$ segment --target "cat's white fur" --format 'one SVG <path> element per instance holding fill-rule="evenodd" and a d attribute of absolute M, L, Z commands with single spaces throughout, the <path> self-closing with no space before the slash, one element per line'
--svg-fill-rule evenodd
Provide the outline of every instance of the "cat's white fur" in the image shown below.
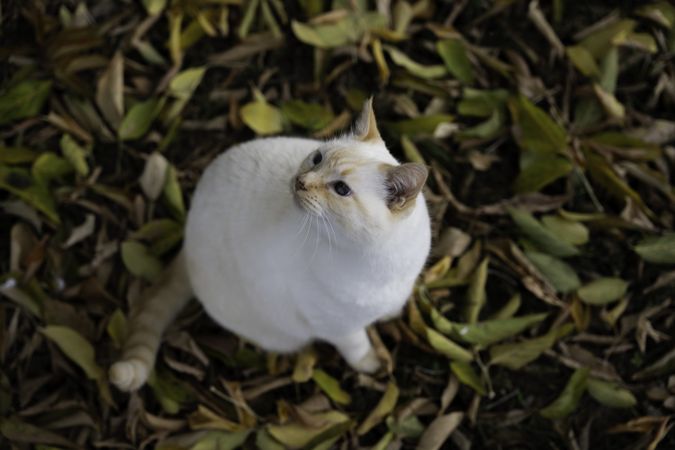
<path fill-rule="evenodd" d="M 390 170 L 402 167 L 388 151 L 378 133 L 370 101 L 366 106 L 354 133 L 328 141 L 279 137 L 254 140 L 234 147 L 217 158 L 205 171 L 194 194 L 185 232 L 184 262 L 192 290 L 212 318 L 221 325 L 267 350 L 278 352 L 295 352 L 316 339 L 332 343 L 354 368 L 371 373 L 378 368 L 378 362 L 366 333 L 366 327 L 380 318 L 394 316 L 401 310 L 427 257 L 430 245 L 430 223 L 419 176 L 411 198 L 399 200 L 402 208 L 391 199 Z M 335 181 L 345 181 L 353 192 L 344 198 L 334 191 Z M 321 154 L 321 163 L 314 165 L 317 149 Z"/>

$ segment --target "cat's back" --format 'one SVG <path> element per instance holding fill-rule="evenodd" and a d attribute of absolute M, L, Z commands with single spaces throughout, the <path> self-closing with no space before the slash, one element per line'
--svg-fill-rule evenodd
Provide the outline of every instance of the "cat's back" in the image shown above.
<path fill-rule="evenodd" d="M 240 144 L 234 146 L 217 157 L 207 168 L 199 182 L 195 195 L 198 196 L 202 190 L 208 190 L 222 186 L 227 189 L 231 189 L 239 184 L 244 185 L 246 189 L 256 190 L 268 186 L 269 182 L 280 181 L 287 182 L 297 169 L 299 165 L 306 156 L 319 146 L 320 142 L 310 139 L 286 137 L 274 137 L 257 139 Z"/>

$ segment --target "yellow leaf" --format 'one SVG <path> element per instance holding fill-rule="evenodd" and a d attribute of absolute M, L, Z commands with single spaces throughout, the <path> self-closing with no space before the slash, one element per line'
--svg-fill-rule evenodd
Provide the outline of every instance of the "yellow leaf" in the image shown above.
<path fill-rule="evenodd" d="M 375 426 L 383 420 L 386 416 L 392 412 L 396 405 L 399 394 L 399 390 L 395 383 L 389 382 L 384 394 L 376 406 L 361 424 L 357 430 L 358 435 L 363 435 L 367 433 Z"/>

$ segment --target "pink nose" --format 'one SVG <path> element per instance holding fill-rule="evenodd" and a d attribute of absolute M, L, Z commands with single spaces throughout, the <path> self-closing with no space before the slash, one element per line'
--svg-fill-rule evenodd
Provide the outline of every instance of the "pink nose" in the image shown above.
<path fill-rule="evenodd" d="M 295 180 L 295 190 L 298 191 L 306 190 L 306 187 L 304 183 L 301 178 L 301 176 L 297 176 Z"/>

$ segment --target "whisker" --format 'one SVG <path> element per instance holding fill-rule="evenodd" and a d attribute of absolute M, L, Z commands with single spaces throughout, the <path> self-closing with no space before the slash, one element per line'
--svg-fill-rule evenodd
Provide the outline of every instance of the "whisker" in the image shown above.
<path fill-rule="evenodd" d="M 326 216 L 326 221 L 330 227 L 333 237 L 334 244 L 337 248 L 337 236 L 333 226 L 332 225 L 330 218 Z"/>
<path fill-rule="evenodd" d="M 329 253 L 330 256 L 332 253 L 332 241 L 330 231 L 328 228 L 327 221 L 325 215 L 325 213 L 322 213 L 320 217 L 321 217 L 322 223 L 325 230 L 328 239 Z"/>
<path fill-rule="evenodd" d="M 318 216 L 313 216 L 316 220 L 315 237 L 315 244 L 314 248 L 310 261 L 313 261 L 314 258 L 318 249 L 319 239 L 318 227 L 319 221 Z"/>

